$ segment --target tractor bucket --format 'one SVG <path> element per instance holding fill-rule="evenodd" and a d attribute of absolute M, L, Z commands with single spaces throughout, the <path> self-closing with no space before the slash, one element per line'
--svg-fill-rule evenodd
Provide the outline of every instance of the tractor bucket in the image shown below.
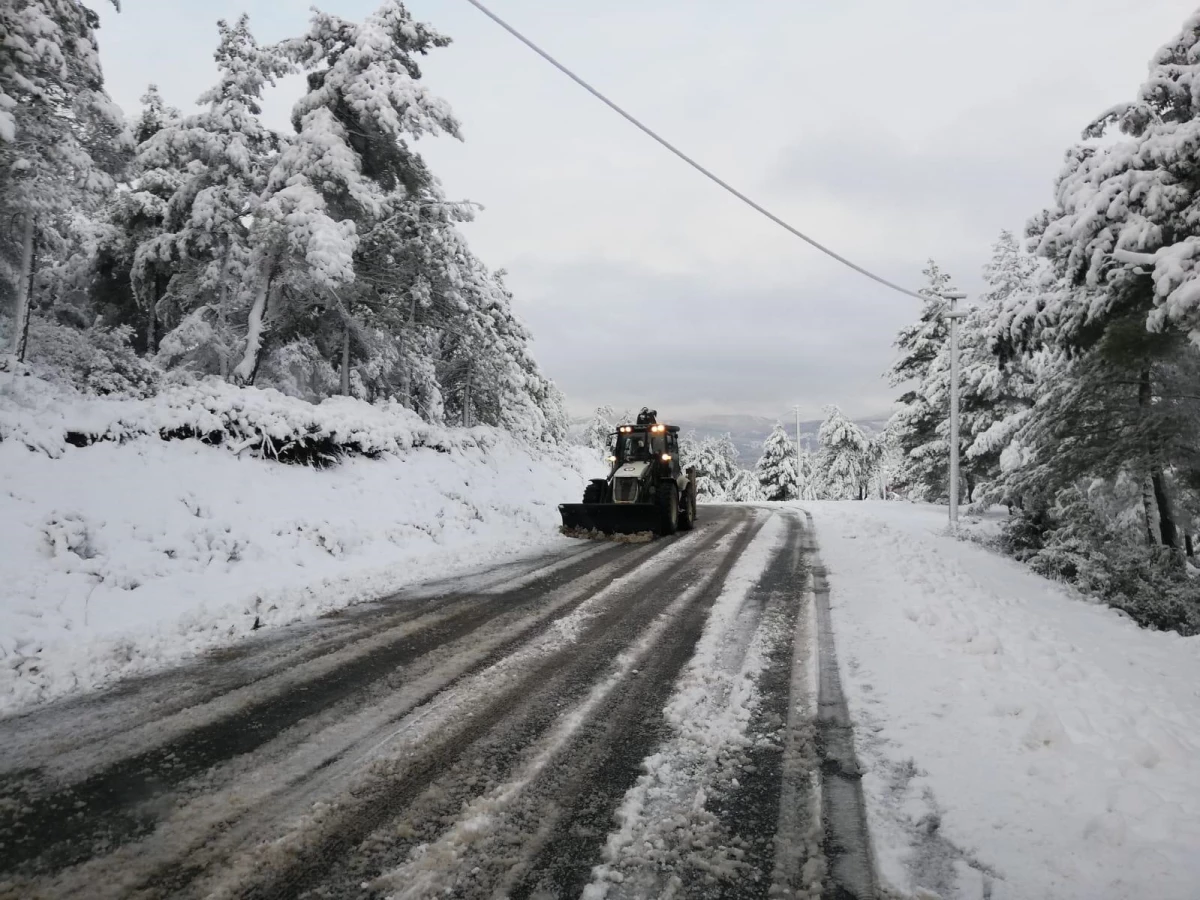
<path fill-rule="evenodd" d="M 661 512 L 653 504 L 577 503 L 579 504 L 559 504 L 564 530 L 597 531 L 606 534 L 636 534 L 646 532 L 659 532 L 661 528 Z"/>

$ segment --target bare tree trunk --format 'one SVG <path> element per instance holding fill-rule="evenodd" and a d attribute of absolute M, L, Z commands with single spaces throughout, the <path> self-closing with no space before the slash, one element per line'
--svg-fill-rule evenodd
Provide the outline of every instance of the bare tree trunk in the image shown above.
<path fill-rule="evenodd" d="M 343 396 L 350 396 L 350 326 L 348 318 L 344 318 L 343 340 L 340 379 L 341 385 L 341 392 Z"/>
<path fill-rule="evenodd" d="M 1159 526 L 1162 544 L 1167 547 L 1178 550 L 1178 530 L 1175 523 L 1172 504 L 1161 465 L 1156 463 L 1152 469 L 1151 481 L 1159 515 Z"/>
<path fill-rule="evenodd" d="M 1153 489 L 1149 476 L 1143 479 L 1142 497 L 1148 546 L 1154 547 L 1159 543 L 1159 536 L 1156 531 L 1155 520 L 1154 497 Z"/>
<path fill-rule="evenodd" d="M 24 218 L 24 229 L 22 237 L 21 266 L 18 281 L 10 355 L 17 362 L 24 362 L 27 348 L 33 277 L 33 252 L 35 221 L 32 213 L 27 213 Z"/>
<path fill-rule="evenodd" d="M 219 357 L 220 375 L 223 380 L 227 380 L 229 375 L 229 356 L 224 343 L 228 334 L 228 277 L 231 255 L 231 238 L 226 235 L 223 253 L 219 287 L 218 308 L 218 320 L 220 332 L 219 351 Z"/>
<path fill-rule="evenodd" d="M 1152 493 L 1158 515 L 1158 536 L 1162 545 L 1178 550 L 1178 531 L 1175 523 L 1171 500 L 1167 487 L 1159 447 L 1152 447 L 1148 487 L 1144 485 L 1143 492 L 1143 499 L 1149 523 L 1151 515 L 1147 494 Z M 1140 372 L 1138 395 L 1138 405 L 1147 412 L 1152 402 L 1152 391 L 1151 372 L 1148 366 Z M 1148 530 L 1152 545 L 1154 542 L 1154 529 L 1148 525 Z"/>
<path fill-rule="evenodd" d="M 1142 495 L 1148 544 L 1152 547 L 1158 544 L 1160 535 L 1156 533 L 1155 522 L 1154 489 L 1149 476 L 1143 477 Z M 1144 411 L 1149 409 L 1152 398 L 1150 372 L 1148 368 L 1141 370 L 1139 381 L 1138 396 L 1138 405 Z"/>
<path fill-rule="evenodd" d="M 266 311 L 274 274 L 274 264 L 272 260 L 266 264 L 260 276 L 259 283 L 248 317 L 248 323 L 246 345 L 243 357 L 232 373 L 233 381 L 239 384 L 252 384 L 258 368 L 262 345 Z"/>
<path fill-rule="evenodd" d="M 153 280 L 153 290 L 147 316 L 147 344 L 146 351 L 148 356 L 156 353 L 158 348 L 158 330 L 157 307 L 159 302 L 165 293 L 165 289 L 162 284 L 163 280 L 161 274 L 155 273 Z"/>

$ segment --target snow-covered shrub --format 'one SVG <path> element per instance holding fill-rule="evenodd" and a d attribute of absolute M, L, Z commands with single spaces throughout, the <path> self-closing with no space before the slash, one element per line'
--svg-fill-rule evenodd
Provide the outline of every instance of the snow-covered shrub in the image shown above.
<path fill-rule="evenodd" d="M 164 368 L 181 369 L 200 375 L 220 373 L 222 354 L 228 360 L 232 355 L 233 349 L 225 343 L 222 332 L 210 321 L 215 314 L 208 306 L 188 314 L 177 326 L 165 335 L 159 345 L 157 360 Z"/>
<path fill-rule="evenodd" d="M 1191 578 L 1178 552 L 1158 546 L 1149 546 L 1144 534 L 1138 534 L 1136 528 L 1117 526 L 1103 503 L 1078 484 L 1060 492 L 1050 507 L 1013 516 L 1004 530 L 1002 546 L 1044 576 L 1068 582 L 1084 592 L 1128 613 L 1139 625 L 1191 635 L 1200 633 L 1200 583 Z"/>
<path fill-rule="evenodd" d="M 261 365 L 258 379 L 262 385 L 272 387 L 289 396 L 317 403 L 324 397 L 335 395 L 340 390 L 340 379 L 338 374 L 309 338 L 300 338 L 270 351 L 266 354 Z"/>
<path fill-rule="evenodd" d="M 125 325 L 107 329 L 97 327 L 81 330 L 35 318 L 30 322 L 29 364 L 32 371 L 49 380 L 67 384 L 81 391 L 102 395 L 148 397 L 154 393 L 160 378 L 159 370 L 138 356 L 129 344 L 133 329 Z"/>
<path fill-rule="evenodd" d="M 83 517 L 74 513 L 52 513 L 41 528 L 49 555 L 60 559 L 70 553 L 85 560 L 94 558 L 98 553 L 94 545 L 92 529 Z"/>
<path fill-rule="evenodd" d="M 443 452 L 490 447 L 498 434 L 487 427 L 453 432 L 424 422 L 415 413 L 396 403 L 369 404 L 352 398 L 334 397 L 315 405 L 270 389 L 240 388 L 215 378 L 166 383 L 151 399 L 100 398 L 81 395 L 37 378 L 8 378 L 0 385 L 0 440 L 16 440 L 34 450 L 58 457 L 67 445 L 84 446 L 101 441 L 122 442 L 150 435 L 166 439 L 198 439 L 207 444 L 224 446 L 237 453 L 260 456 L 282 462 L 322 466 L 346 456 L 378 457 L 386 454 L 401 455 L 414 448 L 425 447 Z"/>

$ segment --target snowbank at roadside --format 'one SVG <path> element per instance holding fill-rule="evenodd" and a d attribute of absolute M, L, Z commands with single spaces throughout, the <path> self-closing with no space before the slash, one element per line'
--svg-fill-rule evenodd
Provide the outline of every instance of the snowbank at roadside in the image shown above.
<path fill-rule="evenodd" d="M 160 666 L 269 626 L 316 614 L 518 552 L 559 545 L 557 504 L 580 495 L 588 462 L 572 449 L 531 445 L 494 429 L 437 429 L 411 416 L 345 400 L 313 407 L 270 392 L 247 391 L 238 396 L 225 386 L 189 388 L 194 407 L 177 395 L 141 400 L 89 399 L 26 377 L 0 388 L 0 713 Z M 299 423 L 325 446 L 353 443 L 376 458 L 353 455 L 326 469 L 284 464 L 235 451 L 269 452 L 270 434 L 280 449 Z M 202 422 L 230 434 L 221 446 L 158 437 L 180 423 Z M 74 446 L 68 434 L 109 435 L 88 446 Z"/>
<path fill-rule="evenodd" d="M 1116 610 L 1089 601 L 978 545 L 947 536 L 944 508 L 904 503 L 799 503 L 813 515 L 822 560 L 828 566 L 833 617 L 844 680 L 853 717 L 882 882 L 900 896 L 1013 898 L 1194 900 L 1200 879 L 1200 639 L 1142 630 Z"/>

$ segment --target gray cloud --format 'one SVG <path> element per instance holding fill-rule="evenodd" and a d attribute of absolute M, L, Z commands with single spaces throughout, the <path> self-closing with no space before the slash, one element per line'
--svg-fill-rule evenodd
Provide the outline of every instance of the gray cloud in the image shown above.
<path fill-rule="evenodd" d="M 825 403 L 836 402 L 855 415 L 874 415 L 889 407 L 893 393 L 880 376 L 891 355 L 890 344 L 895 331 L 915 314 L 912 305 L 879 295 L 873 299 L 850 293 L 836 283 L 799 288 L 723 287 L 693 276 L 669 275 L 619 264 L 594 263 L 568 266 L 531 266 L 523 271 L 534 276 L 526 286 L 517 309 L 536 334 L 535 350 L 542 365 L 568 395 L 577 414 L 603 404 L 630 407 L 651 403 L 676 416 L 720 409 L 766 415 L 784 415 L 791 404 L 800 403 L 806 416 L 816 417 Z"/>

